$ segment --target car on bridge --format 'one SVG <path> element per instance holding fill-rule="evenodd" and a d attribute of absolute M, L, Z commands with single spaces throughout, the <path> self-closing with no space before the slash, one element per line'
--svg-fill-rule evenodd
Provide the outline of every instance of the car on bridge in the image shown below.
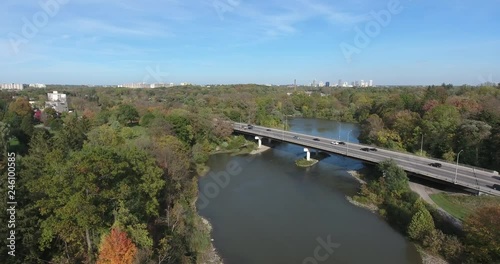
<path fill-rule="evenodd" d="M 441 163 L 434 162 L 436 163 L 430 163 L 429 166 L 435 167 L 439 168 L 443 166 L 442 165 Z"/>
<path fill-rule="evenodd" d="M 266 131 L 271 131 L 271 129 L 266 129 Z"/>
<path fill-rule="evenodd" d="M 293 136 L 294 139 L 299 139 L 301 138 L 297 136 Z"/>
<path fill-rule="evenodd" d="M 321 141 L 317 138 L 313 138 L 314 141 Z"/>
<path fill-rule="evenodd" d="M 341 141 L 342 142 L 338 142 L 339 145 L 346 145 L 346 143 Z"/>
<path fill-rule="evenodd" d="M 340 143 L 336 141 L 332 141 L 331 144 L 336 145 L 338 145 Z"/>
<path fill-rule="evenodd" d="M 247 125 L 248 129 L 252 129 L 254 127 L 250 124 Z"/>
<path fill-rule="evenodd" d="M 368 148 L 361 148 L 360 150 L 368 152 L 371 150 Z"/>
<path fill-rule="evenodd" d="M 368 150 L 373 151 L 377 151 L 377 149 L 375 148 L 371 148 Z"/>

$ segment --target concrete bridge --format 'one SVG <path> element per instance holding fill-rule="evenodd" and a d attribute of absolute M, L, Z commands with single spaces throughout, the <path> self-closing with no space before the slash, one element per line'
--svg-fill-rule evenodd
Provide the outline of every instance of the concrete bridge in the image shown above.
<path fill-rule="evenodd" d="M 331 144 L 337 140 L 304 134 L 258 126 L 251 126 L 251 129 L 247 124 L 239 123 L 232 123 L 234 132 L 254 136 L 259 140 L 259 147 L 261 139 L 266 138 L 294 144 L 302 146 L 308 149 L 314 149 L 345 156 L 371 163 L 378 163 L 388 159 L 392 159 L 401 167 L 406 171 L 412 173 L 437 181 L 444 182 L 464 188 L 471 191 L 493 195 L 500 196 L 500 177 L 497 172 L 487 170 L 434 159 L 417 156 L 412 154 L 377 148 L 376 151 L 364 149 L 374 147 L 355 143 L 344 142 L 344 144 Z M 440 163 L 440 167 L 431 166 L 432 163 Z"/>

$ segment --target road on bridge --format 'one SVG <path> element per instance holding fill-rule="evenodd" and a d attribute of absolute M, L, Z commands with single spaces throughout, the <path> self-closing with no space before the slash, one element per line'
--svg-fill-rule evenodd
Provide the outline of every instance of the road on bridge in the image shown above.
<path fill-rule="evenodd" d="M 360 144 L 345 142 L 345 145 L 335 145 L 331 143 L 337 140 L 314 136 L 259 126 L 253 126 L 250 130 L 246 124 L 240 123 L 233 123 L 233 129 L 237 132 L 274 139 L 299 145 L 312 149 L 316 149 L 333 153 L 369 162 L 376 163 L 389 159 L 393 159 L 400 166 L 406 171 L 464 187 L 493 195 L 500 196 L 500 176 L 491 171 L 479 168 L 470 167 L 433 159 L 417 156 L 412 154 L 377 148 L 377 151 L 365 151 L 360 149 L 365 148 L 374 148 L 371 146 Z M 442 167 L 433 167 L 428 164 L 439 162 Z"/>

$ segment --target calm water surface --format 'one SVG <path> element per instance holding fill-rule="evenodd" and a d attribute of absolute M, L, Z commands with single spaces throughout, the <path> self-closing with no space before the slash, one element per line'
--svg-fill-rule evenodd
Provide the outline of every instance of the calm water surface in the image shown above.
<path fill-rule="evenodd" d="M 359 185 L 346 171 L 364 167 L 362 162 L 338 156 L 330 156 L 312 167 L 306 169 L 295 166 L 294 161 L 304 156 L 303 148 L 295 145 L 282 143 L 273 145 L 273 149 L 259 155 L 232 157 L 228 155 L 220 155 L 212 156 L 208 164 L 211 168 L 211 172 L 199 181 L 200 196 L 198 202 L 199 213 L 210 221 L 213 227 L 212 238 L 219 253 L 226 264 L 269 263 L 277 264 L 308 263 L 326 263 L 421 264 L 421 259 L 414 246 L 376 215 L 364 209 L 353 206 L 344 198 L 357 192 Z M 311 119 L 294 119 L 289 122 L 292 131 L 305 133 L 338 139 L 340 126 L 336 122 Z M 357 125 L 343 123 L 340 132 L 341 140 L 346 141 L 350 130 L 350 142 L 357 142 L 356 138 L 360 131 Z"/>

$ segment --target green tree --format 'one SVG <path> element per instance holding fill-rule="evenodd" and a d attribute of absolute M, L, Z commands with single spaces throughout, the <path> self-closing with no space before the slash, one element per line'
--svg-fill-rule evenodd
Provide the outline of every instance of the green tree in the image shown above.
<path fill-rule="evenodd" d="M 441 157 L 444 153 L 453 147 L 453 140 L 455 136 L 456 129 L 460 123 L 461 119 L 459 112 L 455 107 L 447 105 L 441 105 L 434 108 L 425 114 L 423 121 L 424 133 L 426 136 L 426 144 L 431 151 L 431 153 L 435 156 Z"/>
<path fill-rule="evenodd" d="M 152 122 L 155 118 L 155 115 L 153 113 L 149 112 L 147 113 L 141 117 L 140 124 L 141 126 L 148 127 Z"/>
<path fill-rule="evenodd" d="M 23 117 L 27 115 L 32 115 L 33 111 L 29 102 L 26 98 L 22 97 L 17 97 L 16 100 L 9 105 L 9 111 L 15 113 L 21 117 Z"/>
<path fill-rule="evenodd" d="M 412 152 L 417 149 L 420 149 L 420 127 L 421 119 L 418 113 L 412 112 L 407 110 L 403 110 L 395 113 L 390 119 L 389 123 L 389 127 L 398 133 L 405 149 Z"/>
<path fill-rule="evenodd" d="M 404 170 L 400 167 L 392 160 L 387 160 L 382 162 L 377 166 L 379 171 L 381 172 L 384 178 L 387 188 L 392 196 L 397 197 L 401 196 L 405 192 L 409 190 L 408 182 L 408 178 Z"/>
<path fill-rule="evenodd" d="M 419 240 L 423 239 L 426 235 L 430 234 L 435 228 L 434 222 L 432 216 L 426 208 L 421 207 L 418 212 L 414 214 L 408 227 L 407 233 L 411 239 L 415 240 Z"/>
<path fill-rule="evenodd" d="M 4 160 L 7 154 L 7 153 L 9 146 L 10 132 L 9 125 L 3 122 L 0 122 L 0 148 L 2 160 Z"/>
<path fill-rule="evenodd" d="M 86 134 L 90 131 L 90 121 L 84 117 L 80 118 L 73 116 L 66 121 L 61 129 L 56 134 L 55 139 L 55 143 L 56 147 L 62 150 L 77 150 L 81 149 L 84 143 L 87 138 Z"/>
<path fill-rule="evenodd" d="M 33 124 L 33 117 L 30 115 L 25 115 L 22 119 L 20 127 L 21 131 L 28 137 L 29 137 L 30 139 L 33 134 L 34 127 Z"/>
<path fill-rule="evenodd" d="M 41 247 L 44 248 L 59 240 L 74 247 L 78 254 L 88 261 L 92 260 L 96 251 L 96 238 L 92 234 L 100 234 L 113 225 L 114 221 L 113 213 L 122 202 L 131 213 L 142 223 L 146 222 L 149 217 L 157 215 L 159 206 L 158 195 L 165 183 L 162 179 L 162 172 L 144 152 L 133 149 L 121 149 L 104 146 L 85 145 L 81 151 L 72 152 L 67 162 L 63 166 L 60 162 L 50 163 L 47 172 L 31 185 L 31 191 L 43 194 L 36 204 L 44 218 L 41 222 L 42 237 L 40 241 Z"/>
<path fill-rule="evenodd" d="M 490 136 L 492 127 L 486 123 L 481 121 L 471 120 L 465 120 L 457 129 L 455 143 L 456 141 L 456 149 L 464 149 L 468 150 L 461 156 L 461 160 L 465 163 L 476 165 L 480 165 L 479 154 L 480 154 L 483 141 Z"/>
<path fill-rule="evenodd" d="M 374 114 L 368 117 L 361 125 L 361 129 L 359 138 L 360 140 L 369 144 L 377 142 L 378 134 L 379 132 L 383 130 L 385 125 L 383 121 L 378 115 Z"/>
<path fill-rule="evenodd" d="M 179 110 L 170 113 L 165 119 L 171 124 L 173 132 L 174 132 L 176 137 L 177 137 L 188 145 L 192 145 L 194 142 L 194 133 L 191 121 L 188 117 L 188 113 L 183 110 Z"/>
<path fill-rule="evenodd" d="M 464 222 L 464 230 L 466 233 L 466 250 L 472 260 L 476 263 L 496 263 L 500 262 L 500 205 L 488 206 L 479 208 L 476 212 L 472 213 Z"/>
<path fill-rule="evenodd" d="M 116 111 L 117 120 L 123 125 L 128 125 L 139 120 L 139 114 L 137 110 L 134 106 L 127 104 L 121 104 Z"/>

